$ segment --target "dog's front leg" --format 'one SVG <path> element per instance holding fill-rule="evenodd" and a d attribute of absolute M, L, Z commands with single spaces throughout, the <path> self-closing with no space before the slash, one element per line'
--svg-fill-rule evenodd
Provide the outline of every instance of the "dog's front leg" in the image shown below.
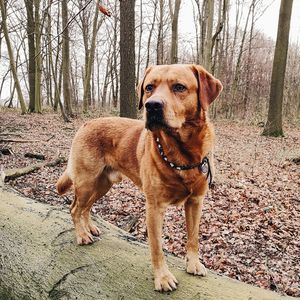
<path fill-rule="evenodd" d="M 186 248 L 187 248 L 186 263 L 186 270 L 187 272 L 195 275 L 206 276 L 207 272 L 203 264 L 200 263 L 199 258 L 199 226 L 202 210 L 203 201 L 204 197 L 200 197 L 196 198 L 192 198 L 188 200 L 185 204 L 185 212 L 187 231 L 188 238 Z"/>
<path fill-rule="evenodd" d="M 169 271 L 165 259 L 164 254 L 162 250 L 162 230 L 164 214 L 166 207 L 164 206 L 160 206 L 154 198 L 153 202 L 147 197 L 146 214 L 146 218 L 148 235 L 149 243 L 151 251 L 152 264 L 154 273 L 155 290 L 160 291 L 171 291 L 177 289 L 177 281 L 173 274 Z"/>

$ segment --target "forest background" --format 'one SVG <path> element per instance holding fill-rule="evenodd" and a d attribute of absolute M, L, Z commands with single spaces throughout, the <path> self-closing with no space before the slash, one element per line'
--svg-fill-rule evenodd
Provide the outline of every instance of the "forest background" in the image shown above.
<path fill-rule="evenodd" d="M 125 116 L 136 117 L 136 102 L 134 90 L 145 69 L 150 65 L 176 63 L 198 63 L 203 65 L 223 82 L 224 90 L 220 98 L 211 108 L 211 117 L 243 120 L 266 123 L 269 101 L 270 87 L 280 4 L 280 0 L 199 0 L 189 1 L 147 0 L 125 1 L 55 1 L 50 0 L 12 1 L 2 1 L 2 17 L 6 23 L 17 75 L 21 88 L 21 96 L 14 78 L 11 61 L 4 34 L 4 27 L 0 26 L 0 100 L 2 105 L 10 107 L 21 106 L 23 112 L 40 112 L 50 107 L 55 111 L 60 110 L 66 120 L 82 111 L 86 113 L 93 110 L 107 111 Z M 291 21 L 291 31 L 286 70 L 282 113 L 285 121 L 294 123 L 299 120 L 300 110 L 300 15 L 299 2 L 295 1 Z"/>

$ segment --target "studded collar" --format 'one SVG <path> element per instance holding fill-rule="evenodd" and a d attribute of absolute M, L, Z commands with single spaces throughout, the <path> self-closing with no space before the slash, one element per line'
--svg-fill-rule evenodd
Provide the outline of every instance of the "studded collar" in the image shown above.
<path fill-rule="evenodd" d="M 155 142 L 156 140 L 157 147 L 161 157 L 166 164 L 173 169 L 180 171 L 189 170 L 196 168 L 203 174 L 207 174 L 206 178 L 208 181 L 209 187 L 211 187 L 212 181 L 212 175 L 209 160 L 207 157 L 204 157 L 202 161 L 198 163 L 190 165 L 178 165 L 170 161 L 164 153 L 162 145 L 161 145 L 159 137 L 156 137 Z"/>

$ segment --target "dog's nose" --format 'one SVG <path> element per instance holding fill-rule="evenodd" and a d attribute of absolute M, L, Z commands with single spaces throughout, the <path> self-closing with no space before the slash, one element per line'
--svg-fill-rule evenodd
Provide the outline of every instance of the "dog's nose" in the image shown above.
<path fill-rule="evenodd" d="M 145 103 L 145 107 L 147 112 L 149 113 L 162 111 L 163 105 L 162 101 L 158 99 L 152 99 L 154 100 L 150 100 Z"/>

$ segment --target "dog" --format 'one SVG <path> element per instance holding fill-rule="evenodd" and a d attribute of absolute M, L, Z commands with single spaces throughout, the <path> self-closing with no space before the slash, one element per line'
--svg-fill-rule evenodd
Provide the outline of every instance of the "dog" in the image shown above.
<path fill-rule="evenodd" d="M 162 229 L 165 210 L 170 205 L 184 205 L 187 229 L 186 262 L 186 272 L 196 275 L 205 276 L 207 272 L 204 265 L 200 263 L 198 252 L 199 248 L 198 235 L 203 200 L 208 189 L 211 178 L 212 160 L 208 157 L 212 151 L 214 142 L 214 131 L 207 115 L 208 107 L 219 95 L 223 88 L 221 82 L 199 65 L 163 65 L 148 67 L 138 87 L 139 109 L 144 108 L 144 121 L 115 117 L 100 118 L 86 122 L 77 132 L 72 143 L 67 168 L 58 181 L 56 186 L 59 194 L 63 194 L 73 185 L 75 197 L 70 209 L 75 228 L 78 244 L 89 244 L 93 242 L 93 236 L 98 236 L 101 232 L 90 220 L 90 211 L 94 202 L 106 194 L 113 184 L 127 177 L 146 194 L 146 221 L 154 278 L 155 291 L 171 291 L 177 288 L 178 281 L 168 269 L 162 249 Z"/>

